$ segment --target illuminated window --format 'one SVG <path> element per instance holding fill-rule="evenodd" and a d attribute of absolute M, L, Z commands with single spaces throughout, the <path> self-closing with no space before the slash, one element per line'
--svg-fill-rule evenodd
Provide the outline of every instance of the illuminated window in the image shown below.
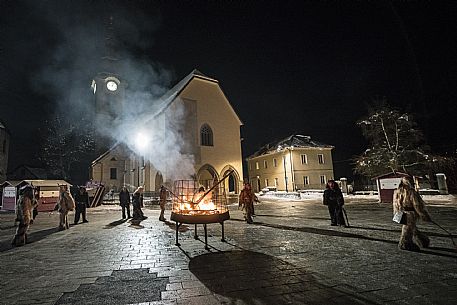
<path fill-rule="evenodd" d="M 211 128 L 206 124 L 204 124 L 201 128 L 200 132 L 201 140 L 201 146 L 213 146 L 213 133 Z"/>
<path fill-rule="evenodd" d="M 309 185 L 309 177 L 307 176 L 303 176 L 303 184 L 305 185 Z"/>
<path fill-rule="evenodd" d="M 265 170 L 267 167 L 268 169 L 267 160 L 264 160 L 264 166 Z"/>
<path fill-rule="evenodd" d="M 117 168 L 110 168 L 110 179 L 113 180 L 117 179 Z"/>
<path fill-rule="evenodd" d="M 320 183 L 322 184 L 326 184 L 326 176 L 325 175 L 321 175 L 320 178 Z"/>
<path fill-rule="evenodd" d="M 301 164 L 308 164 L 307 157 L 307 156 L 308 155 L 304 154 L 299 155 L 301 156 Z"/>
<path fill-rule="evenodd" d="M 258 171 L 259 167 L 259 162 L 256 162 L 256 168 Z"/>
<path fill-rule="evenodd" d="M 277 167 L 277 160 L 275 157 L 273 160 L 273 166 L 276 167 Z"/>
<path fill-rule="evenodd" d="M 318 163 L 320 164 L 324 164 L 324 156 L 325 155 L 321 154 L 316 155 L 318 156 Z"/>

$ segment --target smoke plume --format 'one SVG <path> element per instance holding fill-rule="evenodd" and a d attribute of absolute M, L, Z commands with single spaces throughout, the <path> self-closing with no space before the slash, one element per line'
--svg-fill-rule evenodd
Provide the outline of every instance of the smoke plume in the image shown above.
<path fill-rule="evenodd" d="M 38 18 L 42 18 L 44 26 L 55 33 L 55 38 L 45 54 L 46 62 L 41 70 L 33 75 L 32 82 L 36 84 L 35 89 L 44 95 L 51 96 L 55 99 L 54 110 L 57 114 L 73 122 L 82 132 L 90 127 L 80 123 L 89 121 L 96 122 L 94 128 L 103 136 L 111 138 L 114 143 L 124 143 L 134 152 L 149 161 L 170 180 L 189 178 L 194 172 L 194 161 L 192 155 L 183 153 L 184 141 L 178 122 L 184 122 L 185 110 L 182 101 L 176 101 L 175 118 L 179 120 L 173 124 L 168 124 L 158 115 L 164 103 L 160 98 L 170 88 L 173 72 L 145 58 L 144 52 L 155 42 L 152 38 L 160 19 L 143 15 L 139 9 L 131 8 L 124 4 L 110 4 L 110 9 L 106 10 L 107 3 L 103 1 L 71 2 L 64 1 L 40 2 L 31 1 L 30 5 Z M 126 85 L 123 107 L 109 98 L 103 113 L 95 118 L 95 99 L 90 87 L 91 82 L 98 72 L 114 72 Z M 115 59 L 112 66 L 101 65 L 101 59 L 113 50 Z M 112 50 L 107 50 L 107 38 L 112 39 Z"/>

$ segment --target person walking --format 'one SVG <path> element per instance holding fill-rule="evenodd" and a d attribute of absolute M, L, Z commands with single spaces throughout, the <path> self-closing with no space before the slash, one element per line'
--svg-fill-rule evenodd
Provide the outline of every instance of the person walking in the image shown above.
<path fill-rule="evenodd" d="M 27 232 L 32 221 L 33 202 L 34 198 L 33 187 L 29 185 L 27 185 L 21 188 L 19 198 L 17 202 L 16 213 L 16 221 L 18 222 L 18 226 L 14 237 L 12 241 L 12 246 L 22 246 L 26 244 L 27 238 Z"/>
<path fill-rule="evenodd" d="M 167 199 L 167 189 L 162 185 L 160 189 L 159 197 L 160 199 L 160 205 L 161 213 L 160 211 L 159 221 L 165 221 L 164 213 Z"/>
<path fill-rule="evenodd" d="M 59 214 L 59 228 L 58 226 L 59 231 L 67 229 L 69 229 L 69 226 L 67 216 L 69 211 L 73 211 L 75 208 L 75 203 L 74 199 L 70 193 L 68 189 L 67 185 L 60 185 L 59 190 L 59 198 L 54 210 L 58 210 Z"/>
<path fill-rule="evenodd" d="M 143 194 L 144 188 L 140 185 L 135 191 L 132 196 L 133 214 L 132 221 L 140 223 L 139 222 L 147 218 L 143 213 L 141 208 L 143 207 Z"/>
<path fill-rule="evenodd" d="M 402 221 L 402 230 L 398 247 L 402 250 L 419 251 L 421 246 L 423 248 L 428 248 L 430 244 L 430 240 L 428 236 L 417 229 L 416 223 L 420 219 L 424 220 L 422 221 L 433 222 L 425 206 L 425 203 L 418 192 L 416 191 L 411 177 L 402 177 L 398 187 L 394 192 L 393 197 L 393 210 L 394 214 L 399 213 L 403 213 L 402 217 L 407 218 Z"/>
<path fill-rule="evenodd" d="M 251 224 L 253 221 L 252 217 L 254 212 L 254 201 L 258 201 L 257 197 L 255 195 L 252 191 L 250 183 L 244 183 L 244 187 L 239 196 L 239 206 L 241 206 L 243 211 L 244 211 L 244 217 L 247 223 Z"/>
<path fill-rule="evenodd" d="M 126 219 L 126 211 L 127 213 L 127 218 L 131 218 L 130 211 L 130 205 L 131 201 L 130 198 L 130 194 L 126 186 L 123 186 L 120 192 L 119 193 L 119 197 L 120 205 L 122 208 L 122 218 L 125 219 Z"/>
<path fill-rule="evenodd" d="M 344 219 L 343 211 L 344 201 L 343 195 L 337 183 L 333 180 L 328 180 L 326 185 L 326 189 L 323 196 L 323 205 L 327 205 L 329 213 L 331 220 L 331 226 L 342 226 L 347 227 L 346 223 Z"/>
<path fill-rule="evenodd" d="M 78 224 L 81 214 L 82 214 L 83 223 L 87 223 L 88 221 L 86 217 L 86 209 L 89 205 L 89 197 L 85 187 L 84 186 L 80 186 L 79 188 L 79 192 L 75 195 L 76 208 L 74 222 L 75 225 Z"/>

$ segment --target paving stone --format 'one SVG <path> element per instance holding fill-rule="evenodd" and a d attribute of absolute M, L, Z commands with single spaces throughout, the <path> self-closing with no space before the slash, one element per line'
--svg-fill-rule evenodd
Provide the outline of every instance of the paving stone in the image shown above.
<path fill-rule="evenodd" d="M 210 251 L 204 250 L 203 231 L 199 225 L 200 240 L 193 240 L 194 225 L 183 226 L 179 236 L 181 247 L 175 247 L 175 228 L 156 220 L 160 211 L 144 209 L 148 219 L 142 222 L 142 227 L 133 227 L 123 221 L 114 227 L 108 224 L 119 221 L 120 207 L 104 206 L 88 210 L 89 224 L 73 226 L 68 230 L 57 232 L 58 214 L 40 213 L 30 231 L 30 243 L 23 247 L 13 249 L 9 245 L 15 229 L 12 225 L 14 214 L 0 214 L 0 271 L 2 279 L 0 304 L 153 304 L 183 304 L 190 300 L 196 304 L 447 304 L 454 304 L 457 297 L 457 253 L 453 249 L 449 239 L 436 227 L 419 223 L 419 227 L 429 234 L 432 242 L 431 248 L 418 253 L 401 251 L 396 248 L 401 229 L 391 222 L 392 206 L 379 204 L 370 200 L 354 201 L 348 200 L 346 206 L 353 228 L 330 228 L 326 209 L 318 201 L 294 202 L 263 202 L 256 206 L 257 216 L 253 225 L 246 224 L 240 211 L 230 210 L 232 219 L 225 222 L 226 244 L 220 241 L 220 225 L 208 225 Z M 457 202 L 429 206 L 433 218 L 452 233 L 456 234 Z M 26 274 L 27 282 L 18 281 Z M 106 290 L 111 285 L 115 290 Z"/>

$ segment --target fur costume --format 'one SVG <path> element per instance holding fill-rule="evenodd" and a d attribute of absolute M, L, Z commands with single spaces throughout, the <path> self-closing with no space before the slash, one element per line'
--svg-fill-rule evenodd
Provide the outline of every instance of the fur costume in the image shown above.
<path fill-rule="evenodd" d="M 164 213 L 167 199 L 167 191 L 165 187 L 163 186 L 161 186 L 160 191 L 159 198 L 160 196 L 160 208 L 161 210 L 159 218 L 160 221 L 165 221 Z"/>
<path fill-rule="evenodd" d="M 419 194 L 414 188 L 412 182 L 407 177 L 403 177 L 398 188 L 394 191 L 393 200 L 393 208 L 394 214 L 400 211 L 404 212 L 406 215 L 406 223 L 402 227 L 402 231 L 398 247 L 404 250 L 418 251 L 421 247 L 425 248 L 429 247 L 430 241 L 427 235 L 419 231 L 416 225 L 418 219 L 422 219 L 424 221 L 431 221 L 431 217 L 425 207 L 425 203 Z"/>
<path fill-rule="evenodd" d="M 240 192 L 239 199 L 239 206 L 241 206 L 243 211 L 244 211 L 244 216 L 247 223 L 253 223 L 252 215 L 254 215 L 254 201 L 258 201 L 258 200 L 254 193 L 252 192 L 250 184 L 246 183 L 244 189 Z"/>
<path fill-rule="evenodd" d="M 22 246 L 26 244 L 27 236 L 27 232 L 29 228 L 30 224 L 32 220 L 32 214 L 34 206 L 33 200 L 27 192 L 26 192 L 20 196 L 17 203 L 16 214 L 16 219 L 19 223 L 16 233 L 12 241 L 12 246 Z"/>
<path fill-rule="evenodd" d="M 59 230 L 64 230 L 69 228 L 67 217 L 69 211 L 73 211 L 75 208 L 75 203 L 74 199 L 65 185 L 60 187 L 60 192 L 59 199 L 56 206 L 58 210 L 59 214 Z"/>

